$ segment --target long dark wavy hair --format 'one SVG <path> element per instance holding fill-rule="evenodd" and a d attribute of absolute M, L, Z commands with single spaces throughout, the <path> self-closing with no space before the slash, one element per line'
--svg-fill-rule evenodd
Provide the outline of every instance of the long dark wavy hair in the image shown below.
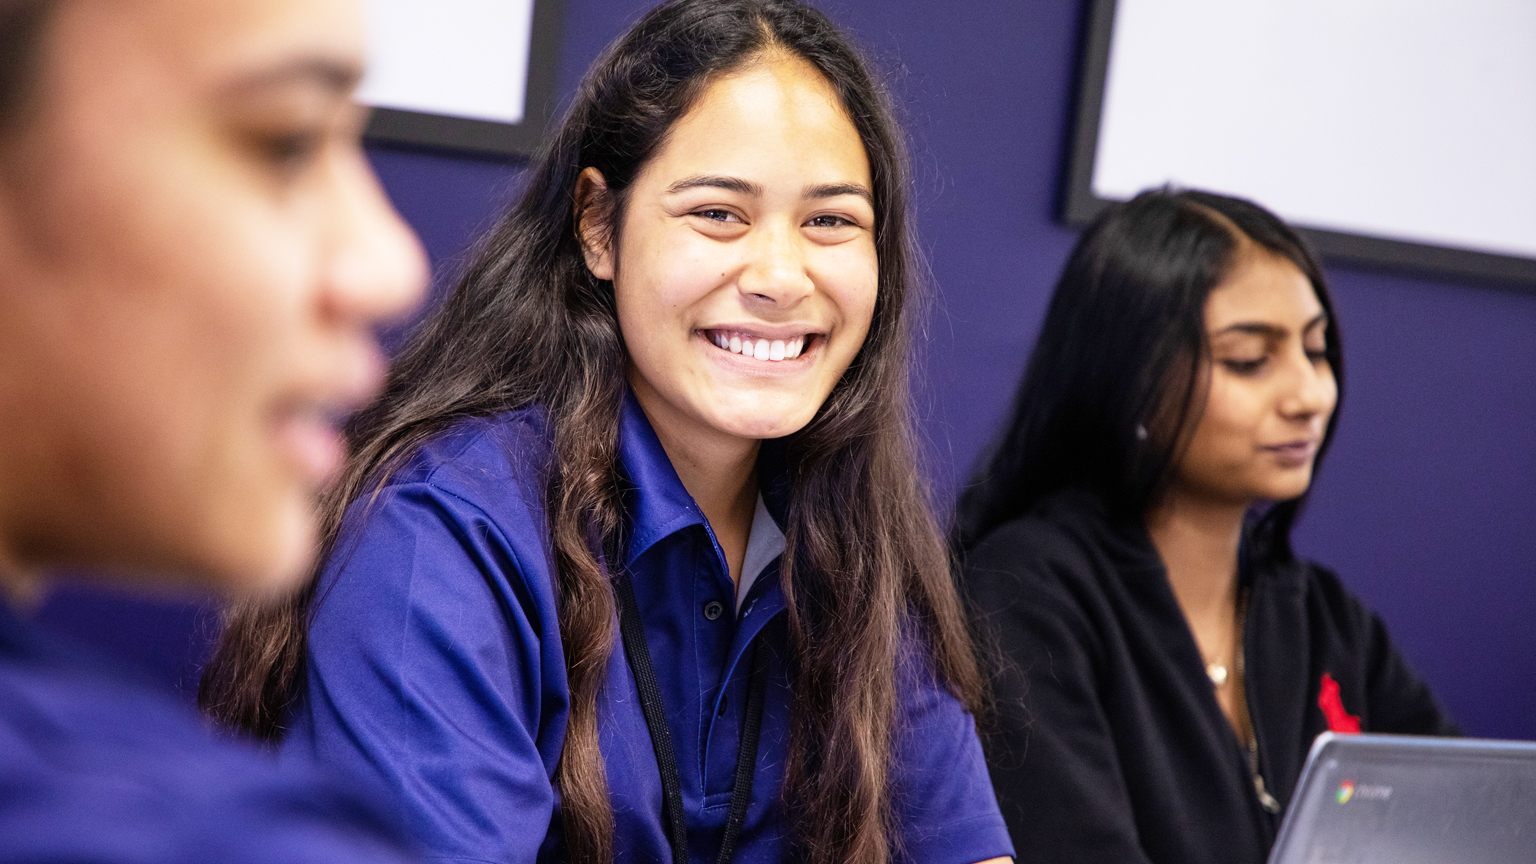
<path fill-rule="evenodd" d="M 1004 431 L 959 501 L 956 542 L 962 553 L 996 527 L 1028 512 L 1039 499 L 1068 486 L 1092 488 L 1122 518 L 1140 518 L 1156 505 L 1166 491 L 1204 406 L 1204 370 L 1209 358 L 1204 314 L 1208 295 L 1234 267 L 1246 241 L 1293 263 L 1311 284 L 1329 320 L 1325 351 L 1343 399 L 1344 377 L 1339 330 L 1328 289 L 1315 252 L 1277 216 L 1251 201 L 1203 192 L 1158 189 L 1107 209 L 1089 226 L 1071 254 L 1053 296 Z M 1306 495 L 1269 506 L 1250 527 L 1248 539 L 1254 554 L 1286 560 L 1294 557 L 1289 537 Z M 1314 465 L 1320 465 L 1339 419 L 1335 408 Z"/>
<path fill-rule="evenodd" d="M 800 857 L 814 864 L 882 864 L 892 859 L 891 756 L 900 633 L 920 633 L 940 678 L 967 706 L 977 707 L 982 689 L 940 531 L 933 520 L 915 458 L 908 389 L 913 325 L 923 274 L 909 223 L 905 147 L 885 92 L 853 46 L 823 14 L 794 0 L 674 0 L 650 11 L 594 63 L 547 148 L 535 161 L 520 201 L 485 240 L 452 295 L 413 335 L 392 369 L 383 397 L 349 426 L 351 459 L 322 509 L 328 550 L 334 547 L 344 508 L 371 493 L 422 444 L 458 420 L 534 405 L 545 406 L 552 426 L 553 453 L 545 496 L 571 702 L 565 745 L 556 771 L 565 844 L 572 862 L 606 864 L 613 858 L 613 817 L 599 745 L 596 700 L 615 637 L 615 600 L 601 550 L 619 541 L 625 516 L 619 486 L 617 432 L 627 361 L 616 317 L 613 286 L 588 272 L 575 228 L 574 190 L 584 167 L 600 170 L 609 190 L 601 211 L 621 220 L 631 183 L 712 80 L 773 52 L 801 58 L 825 76 L 860 135 L 872 171 L 879 290 L 871 328 L 859 353 L 810 424 L 784 440 L 790 490 L 783 575 L 792 653 L 793 731 L 783 794 Z M 278 738 L 301 679 L 315 589 L 315 579 L 292 601 L 235 609 L 200 692 L 201 705 L 218 720 L 269 741 Z"/>

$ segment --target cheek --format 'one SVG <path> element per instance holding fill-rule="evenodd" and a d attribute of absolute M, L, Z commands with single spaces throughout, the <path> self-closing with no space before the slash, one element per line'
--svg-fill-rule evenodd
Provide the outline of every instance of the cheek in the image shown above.
<path fill-rule="evenodd" d="M 144 290 L 156 295 L 161 332 L 151 361 L 160 364 L 191 412 L 203 414 L 227 414 L 237 406 L 269 397 L 305 356 L 305 339 L 315 313 L 314 253 L 305 237 L 303 214 L 287 212 L 256 196 L 232 187 L 222 194 L 213 185 L 207 194 L 188 196 L 169 209 L 182 215 L 153 226 L 153 236 L 144 236 L 144 248 L 159 248 L 161 265 Z"/>
<path fill-rule="evenodd" d="M 1250 437 L 1254 435 L 1272 408 L 1272 400 L 1263 389 L 1237 377 L 1222 373 L 1213 378 L 1206 410 L 1214 425 L 1228 435 Z"/>
<path fill-rule="evenodd" d="M 691 232 L 686 233 L 632 231 L 628 227 L 620 249 L 614 283 L 615 303 L 621 331 L 629 354 L 639 360 L 649 358 L 664 359 L 690 339 L 698 304 L 712 296 L 721 285 L 728 268 L 721 247 Z"/>
<path fill-rule="evenodd" d="M 872 244 L 862 244 L 858 247 L 835 250 L 817 269 L 813 277 L 836 309 L 839 324 L 850 339 L 850 357 L 857 352 L 872 324 L 878 293 L 878 265 Z"/>
<path fill-rule="evenodd" d="M 293 215 L 280 213 L 259 198 L 205 177 L 202 185 L 160 183 L 161 195 L 146 217 L 104 227 L 123 243 L 100 251 L 81 283 L 95 286 L 77 320 L 87 323 L 79 349 L 91 364 L 79 372 L 98 392 L 93 404 L 112 433 L 92 445 L 108 499 L 127 515 L 128 529 L 159 540 L 160 554 L 210 572 L 251 573 L 284 568 L 272 560 L 293 557 L 293 546 L 309 542 L 303 485 L 277 453 L 271 437 L 271 407 L 310 351 L 311 257 Z"/>
<path fill-rule="evenodd" d="M 1186 455 L 1186 462 L 1193 468 L 1200 466 L 1203 473 L 1229 476 L 1247 464 L 1254 455 L 1254 443 L 1264 416 L 1264 400 L 1251 388 L 1227 375 L 1217 372 L 1213 378 L 1199 422 Z"/>

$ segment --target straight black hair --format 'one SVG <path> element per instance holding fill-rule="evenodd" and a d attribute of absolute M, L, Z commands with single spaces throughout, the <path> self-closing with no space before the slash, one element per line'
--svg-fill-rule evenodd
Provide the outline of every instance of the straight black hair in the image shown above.
<path fill-rule="evenodd" d="M 1119 517 L 1141 517 L 1156 505 L 1168 488 L 1187 441 L 1204 408 L 1204 370 L 1209 357 L 1204 315 L 1208 296 L 1236 264 L 1247 243 L 1292 262 L 1310 282 L 1328 318 L 1325 353 L 1343 398 L 1344 376 L 1338 323 L 1318 258 L 1301 237 L 1274 214 L 1251 201 L 1199 191 L 1164 189 L 1143 192 L 1128 202 L 1109 207 L 1086 230 L 1070 256 L 1051 301 L 1005 430 L 962 496 L 957 512 L 956 544 L 962 553 L 998 526 L 1028 512 L 1038 500 L 1062 488 L 1081 485 L 1098 493 Z M 1253 554 L 1292 559 L 1290 532 L 1307 496 L 1270 505 L 1249 529 Z M 1337 407 L 1329 420 L 1316 463 L 1320 465 L 1338 421 Z"/>

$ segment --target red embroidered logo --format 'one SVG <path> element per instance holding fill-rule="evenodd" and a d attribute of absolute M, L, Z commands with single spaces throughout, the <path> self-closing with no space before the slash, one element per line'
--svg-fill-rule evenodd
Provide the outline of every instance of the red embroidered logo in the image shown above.
<path fill-rule="evenodd" d="M 1325 717 L 1330 731 L 1345 734 L 1357 734 L 1361 732 L 1360 721 L 1358 716 L 1348 714 L 1343 706 L 1339 685 L 1328 672 L 1322 675 L 1318 704 Z"/>

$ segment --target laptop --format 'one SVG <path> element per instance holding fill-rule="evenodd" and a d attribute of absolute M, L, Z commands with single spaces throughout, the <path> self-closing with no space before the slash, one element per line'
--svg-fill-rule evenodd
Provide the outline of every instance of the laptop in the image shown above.
<path fill-rule="evenodd" d="M 1313 744 L 1268 864 L 1536 864 L 1536 743 L 1387 735 L 1339 735 L 1324 733 Z"/>

